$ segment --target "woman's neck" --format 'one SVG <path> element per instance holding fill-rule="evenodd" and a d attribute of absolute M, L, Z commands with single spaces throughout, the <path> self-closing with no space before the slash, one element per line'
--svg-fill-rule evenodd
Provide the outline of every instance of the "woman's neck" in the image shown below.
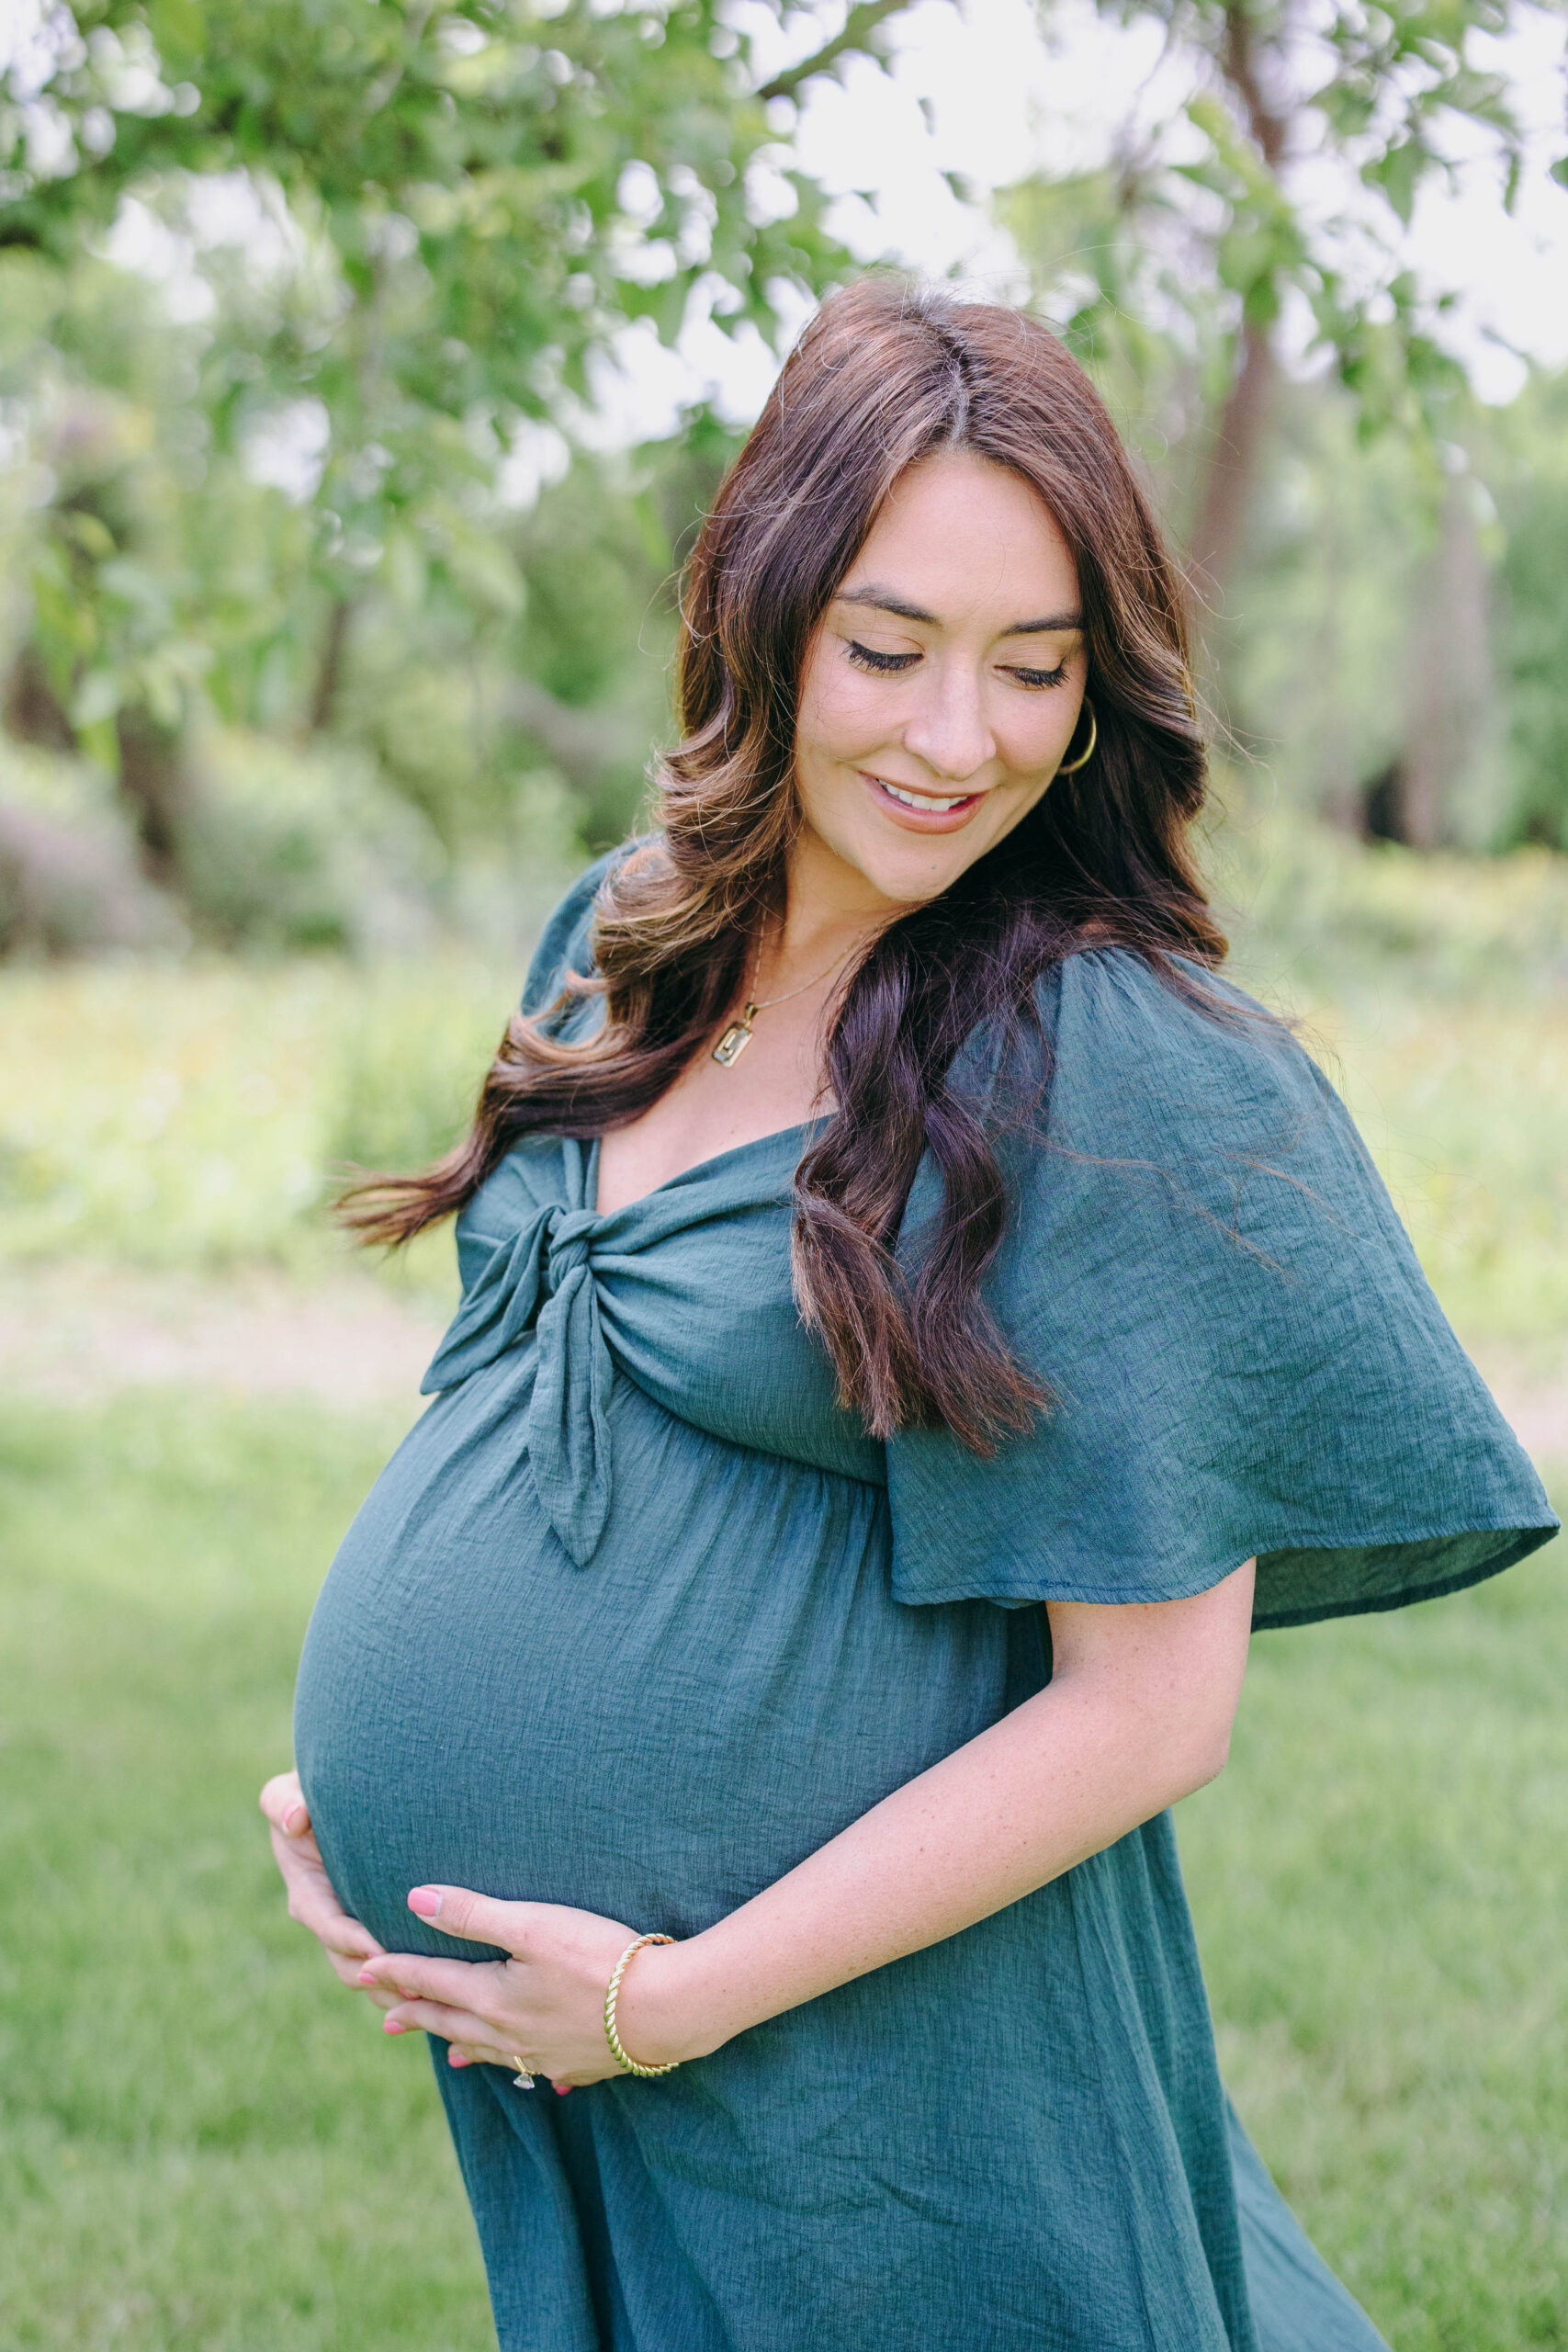
<path fill-rule="evenodd" d="M 865 945 L 907 910 L 878 890 L 866 876 L 827 847 L 810 829 L 803 826 L 792 847 L 788 866 L 786 904 L 782 927 L 769 932 L 761 952 L 771 972 L 794 976 L 799 969 Z"/>

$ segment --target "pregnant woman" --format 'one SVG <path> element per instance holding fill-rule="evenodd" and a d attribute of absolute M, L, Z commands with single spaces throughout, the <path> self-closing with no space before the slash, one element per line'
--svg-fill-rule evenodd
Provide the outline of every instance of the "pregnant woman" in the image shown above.
<path fill-rule="evenodd" d="M 397 1241 L 456 1210 L 463 1300 L 424 1385 L 434 1396 L 350 1529 L 312 1617 L 298 1686 L 297 1768 L 264 1795 L 295 1912 L 399 2030 L 428 2033 L 509 2352 L 1367 2352 L 1382 2341 L 1289 2215 L 1223 2094 L 1168 1808 L 1223 1765 L 1250 1633 L 1452 1591 L 1517 1561 L 1555 1524 L 1534 1476 L 1447 1327 L 1342 1106 L 1287 1033 L 1213 974 L 1223 952 L 1186 848 L 1203 788 L 1177 578 L 1109 418 L 1064 347 L 1024 316 L 866 283 L 833 297 L 805 334 L 705 524 L 690 569 L 678 689 L 682 739 L 663 767 L 656 830 L 585 875 L 551 922 L 465 1145 L 423 1175 L 362 1188 L 351 1212 L 369 1237 Z"/>

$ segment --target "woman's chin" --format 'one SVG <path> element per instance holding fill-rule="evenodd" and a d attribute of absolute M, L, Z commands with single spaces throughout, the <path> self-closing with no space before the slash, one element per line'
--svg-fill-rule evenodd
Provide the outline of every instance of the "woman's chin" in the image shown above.
<path fill-rule="evenodd" d="M 890 905 L 907 911 L 940 897 L 973 861 L 967 855 L 955 854 L 947 839 L 921 854 L 870 854 L 857 861 L 859 871 Z"/>
<path fill-rule="evenodd" d="M 890 910 L 902 912 L 939 897 L 972 860 L 957 844 L 963 837 L 907 834 L 870 836 L 846 829 L 813 828 L 818 840 L 844 872 L 882 900 Z"/>

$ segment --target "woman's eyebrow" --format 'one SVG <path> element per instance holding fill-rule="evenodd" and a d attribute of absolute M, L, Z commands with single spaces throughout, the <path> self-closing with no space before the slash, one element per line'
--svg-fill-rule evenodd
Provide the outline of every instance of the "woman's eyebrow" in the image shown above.
<path fill-rule="evenodd" d="M 861 588 L 840 592 L 833 601 L 870 607 L 917 622 L 933 626 L 937 625 L 937 616 L 897 595 L 892 590 L 873 584 Z"/>
<path fill-rule="evenodd" d="M 915 622 L 931 626 L 939 625 L 936 616 L 879 585 L 868 584 L 863 587 L 840 592 L 833 601 L 872 608 Z M 1007 637 L 1081 629 L 1082 613 L 1067 612 L 1011 623 L 998 634 Z"/>
<path fill-rule="evenodd" d="M 1079 612 L 1066 612 L 1011 624 L 1000 633 L 1004 636 L 1016 636 L 1081 629 L 1083 617 Z"/>

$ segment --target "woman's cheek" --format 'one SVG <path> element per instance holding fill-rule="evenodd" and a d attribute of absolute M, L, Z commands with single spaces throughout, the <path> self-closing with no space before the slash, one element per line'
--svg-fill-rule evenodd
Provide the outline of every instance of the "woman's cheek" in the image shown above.
<path fill-rule="evenodd" d="M 890 741 L 886 686 L 880 695 L 852 673 L 846 672 L 837 677 L 821 679 L 803 704 L 799 725 L 799 752 L 807 765 L 828 769 L 859 764 Z"/>

